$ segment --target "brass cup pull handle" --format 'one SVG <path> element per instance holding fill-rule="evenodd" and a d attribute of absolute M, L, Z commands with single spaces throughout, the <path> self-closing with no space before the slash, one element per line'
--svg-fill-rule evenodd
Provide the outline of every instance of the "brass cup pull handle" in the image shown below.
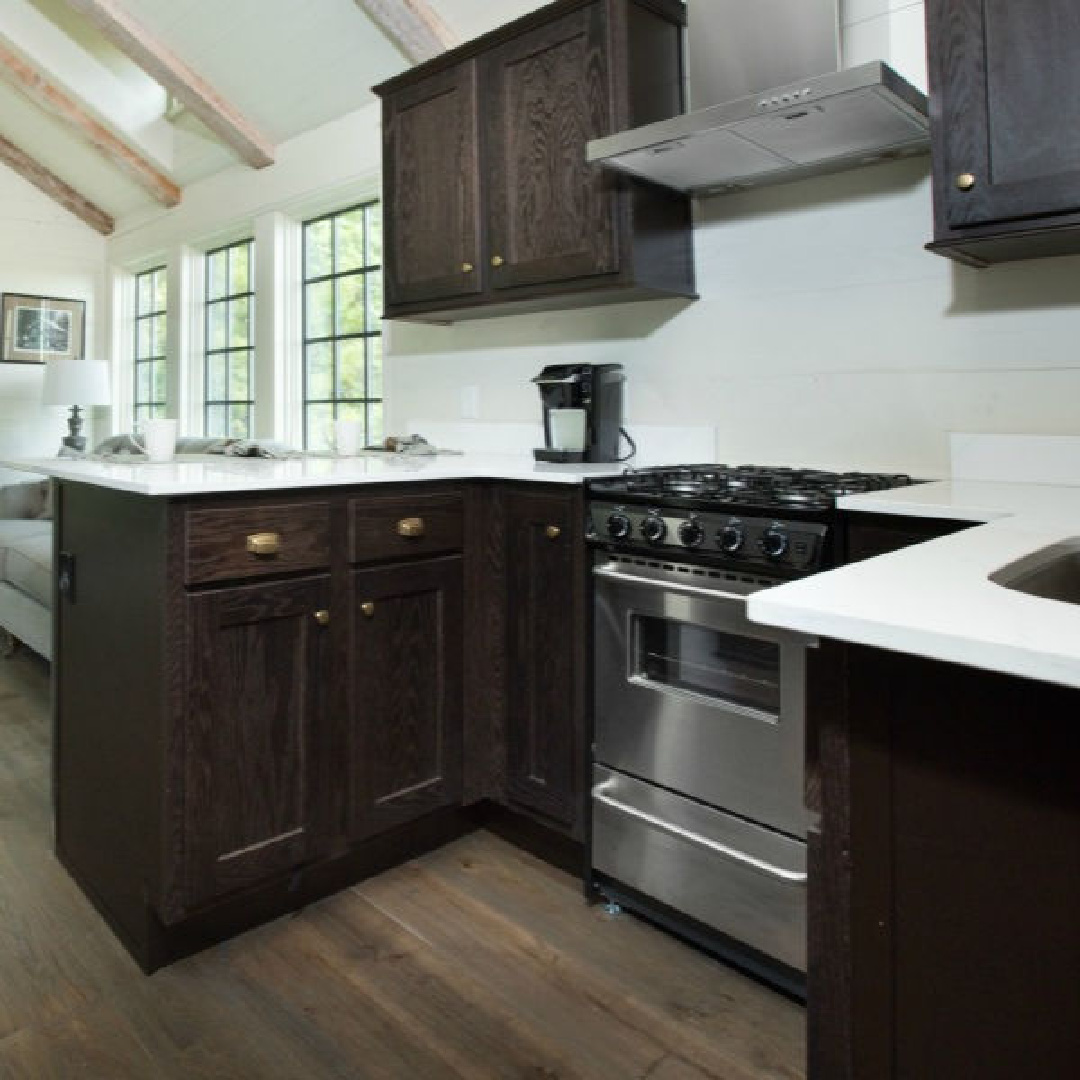
<path fill-rule="evenodd" d="M 505 261 L 503 257 L 497 254 L 492 256 L 490 262 L 493 267 L 497 268 L 503 266 Z"/>
<path fill-rule="evenodd" d="M 977 181 L 975 175 L 969 172 L 965 172 L 958 175 L 955 180 L 955 184 L 958 189 L 965 192 L 973 189 L 976 185 Z"/>
<path fill-rule="evenodd" d="M 323 609 L 314 612 L 314 619 L 319 626 L 327 626 L 330 621 L 330 611 Z"/>
<path fill-rule="evenodd" d="M 546 537 L 550 540 L 554 540 L 558 539 L 562 531 L 560 527 L 556 525 L 548 525 L 544 531 Z"/>
<path fill-rule="evenodd" d="M 375 606 L 374 602 L 368 601 L 360 604 L 360 610 L 365 617 L 370 618 L 374 616 L 375 610 Z"/>
<path fill-rule="evenodd" d="M 279 554 L 281 547 L 281 535 L 275 532 L 265 532 L 248 535 L 246 539 L 246 548 L 247 552 L 256 556 L 273 556 Z"/>
<path fill-rule="evenodd" d="M 419 517 L 407 517 L 399 520 L 396 525 L 396 531 L 399 536 L 409 538 L 419 537 L 423 535 L 425 531 L 425 524 L 423 518 Z"/>

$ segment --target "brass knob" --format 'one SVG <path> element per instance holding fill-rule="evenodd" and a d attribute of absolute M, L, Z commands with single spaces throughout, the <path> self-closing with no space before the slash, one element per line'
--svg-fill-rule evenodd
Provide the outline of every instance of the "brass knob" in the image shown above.
<path fill-rule="evenodd" d="M 375 610 L 375 606 L 374 602 L 369 601 L 361 603 L 360 608 L 361 611 L 364 616 L 369 618 L 373 617 Z"/>
<path fill-rule="evenodd" d="M 956 178 L 955 185 L 961 191 L 971 191 L 976 185 L 977 180 L 975 175 L 968 172 L 959 174 Z"/>
<path fill-rule="evenodd" d="M 504 260 L 502 256 L 498 255 L 492 256 L 490 261 L 492 266 L 497 268 L 504 265 Z"/>
<path fill-rule="evenodd" d="M 545 529 L 545 536 L 550 540 L 557 540 L 561 534 L 561 528 L 556 525 L 548 525 Z"/>
<path fill-rule="evenodd" d="M 270 556 L 277 555 L 281 549 L 281 535 L 275 532 L 266 532 L 248 535 L 246 539 L 246 549 L 248 553 L 258 556 Z"/>
<path fill-rule="evenodd" d="M 466 274 L 473 272 L 474 268 L 473 264 L 469 262 L 463 262 L 461 268 L 462 272 Z"/>
<path fill-rule="evenodd" d="M 321 626 L 325 626 L 329 624 L 330 620 L 330 611 L 323 609 L 314 612 L 314 618 L 317 624 Z"/>
<path fill-rule="evenodd" d="M 407 517 L 399 520 L 396 525 L 396 531 L 399 536 L 409 538 L 422 536 L 425 531 L 425 525 L 424 520 L 420 517 Z"/>

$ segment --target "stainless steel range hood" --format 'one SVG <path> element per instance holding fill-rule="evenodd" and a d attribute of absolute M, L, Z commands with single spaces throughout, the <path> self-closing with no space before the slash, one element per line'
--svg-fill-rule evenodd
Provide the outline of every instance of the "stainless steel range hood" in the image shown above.
<path fill-rule="evenodd" d="M 838 0 L 687 0 L 691 113 L 589 142 L 588 161 L 696 195 L 717 194 L 794 180 L 928 151 L 927 97 L 883 62 L 872 62 L 848 69 L 840 69 Z"/>

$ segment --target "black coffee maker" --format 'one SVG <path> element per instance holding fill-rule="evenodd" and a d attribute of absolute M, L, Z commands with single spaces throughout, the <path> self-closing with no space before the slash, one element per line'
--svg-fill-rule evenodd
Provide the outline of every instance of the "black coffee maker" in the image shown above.
<path fill-rule="evenodd" d="M 543 405 L 545 446 L 534 450 L 535 460 L 551 462 L 618 462 L 622 426 L 624 373 L 620 364 L 548 365 L 532 380 L 538 387 Z"/>

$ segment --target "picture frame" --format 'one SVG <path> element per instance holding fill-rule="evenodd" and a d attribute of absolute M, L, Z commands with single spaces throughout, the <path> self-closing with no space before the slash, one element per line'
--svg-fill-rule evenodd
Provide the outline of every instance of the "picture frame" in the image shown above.
<path fill-rule="evenodd" d="M 0 363 L 43 364 L 48 360 L 59 357 L 78 358 L 83 357 L 85 330 L 85 301 L 14 293 L 4 293 L 0 305 L 0 326 L 3 330 L 0 345 Z"/>

